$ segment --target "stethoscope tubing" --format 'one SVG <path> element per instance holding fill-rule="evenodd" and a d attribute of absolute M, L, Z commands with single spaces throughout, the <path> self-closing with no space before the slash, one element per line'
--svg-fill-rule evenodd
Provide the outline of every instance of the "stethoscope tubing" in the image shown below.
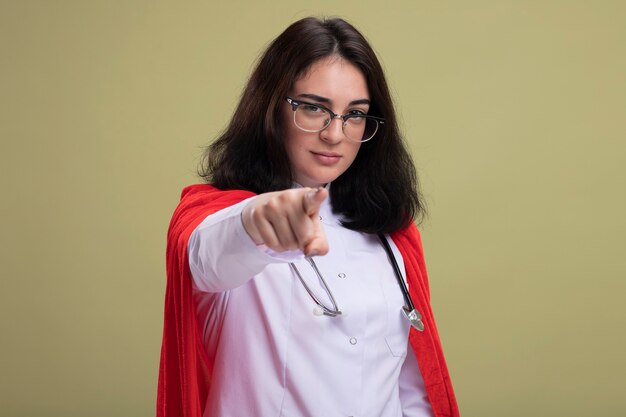
<path fill-rule="evenodd" d="M 405 316 L 411 323 L 413 327 L 420 331 L 424 331 L 424 326 L 421 315 L 415 307 L 410 296 L 409 292 L 397 262 L 387 238 L 382 234 L 377 234 L 393 267 L 396 278 L 399 285 L 405 301 L 405 305 L 403 308 Z"/>

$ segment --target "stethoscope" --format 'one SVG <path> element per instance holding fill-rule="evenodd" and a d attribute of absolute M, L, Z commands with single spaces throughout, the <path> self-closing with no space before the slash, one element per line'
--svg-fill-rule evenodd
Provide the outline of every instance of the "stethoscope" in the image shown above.
<path fill-rule="evenodd" d="M 402 308 L 402 311 L 404 315 L 415 329 L 419 331 L 424 331 L 424 324 L 422 320 L 422 317 L 418 310 L 415 308 L 395 257 L 389 244 L 386 238 L 383 234 L 377 234 L 382 244 L 393 267 L 396 278 L 404 298 L 405 304 Z"/>
<path fill-rule="evenodd" d="M 404 298 L 405 304 L 402 308 L 402 312 L 407 319 L 416 330 L 420 331 L 424 331 L 424 325 L 421 315 L 412 302 L 411 298 L 395 257 L 387 240 L 383 234 L 377 234 L 393 267 L 394 273 Z M 309 295 L 318 306 L 314 311 L 327 316 L 334 317 L 341 315 L 342 311 L 338 307 L 331 291 L 312 257 L 306 257 L 306 259 L 316 274 L 320 282 L 332 305 L 331 307 L 325 306 L 309 287 L 294 262 L 289 263 L 290 267 L 304 287 Z"/>

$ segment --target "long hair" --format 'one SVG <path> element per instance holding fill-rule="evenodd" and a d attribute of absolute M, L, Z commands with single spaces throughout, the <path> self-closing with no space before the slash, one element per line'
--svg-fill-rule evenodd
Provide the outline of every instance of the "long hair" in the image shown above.
<path fill-rule="evenodd" d="M 243 189 L 258 193 L 289 189 L 292 184 L 292 172 L 284 144 L 284 129 L 280 106 L 287 105 L 285 98 L 296 80 L 318 60 L 334 55 L 341 57 L 361 70 L 366 79 L 371 101 L 369 114 L 385 118 L 385 122 L 372 140 L 363 143 L 352 165 L 331 184 L 330 193 L 333 211 L 344 216 L 344 227 L 367 233 L 390 233 L 407 226 L 414 219 L 423 216 L 426 210 L 420 194 L 416 172 L 398 129 L 395 111 L 383 70 L 373 50 L 361 33 L 344 20 L 338 18 L 322 19 L 308 17 L 293 23 L 271 43 L 260 59 L 245 88 L 228 127 L 205 151 L 199 174 L 208 182 L 221 189 Z"/>

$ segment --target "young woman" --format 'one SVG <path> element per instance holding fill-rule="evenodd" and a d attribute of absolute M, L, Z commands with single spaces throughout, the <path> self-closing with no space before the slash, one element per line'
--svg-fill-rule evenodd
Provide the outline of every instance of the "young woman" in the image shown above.
<path fill-rule="evenodd" d="M 380 63 L 364 37 L 345 20 L 305 18 L 291 25 L 270 45 L 253 72 L 227 130 L 208 148 L 201 173 L 208 184 L 186 187 L 169 229 L 167 257 L 168 281 L 157 412 L 158 416 L 394 416 L 458 416 L 458 410 L 429 302 L 429 290 L 419 234 L 412 220 L 424 212 L 414 168 L 398 131 L 393 105 Z"/>

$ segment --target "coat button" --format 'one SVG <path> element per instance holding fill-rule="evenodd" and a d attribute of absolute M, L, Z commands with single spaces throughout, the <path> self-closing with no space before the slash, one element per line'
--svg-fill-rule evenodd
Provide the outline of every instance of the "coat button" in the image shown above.
<path fill-rule="evenodd" d="M 346 276 L 346 274 L 344 273 L 339 273 L 338 276 L 340 278 L 345 278 Z"/>
<path fill-rule="evenodd" d="M 351 337 L 349 340 L 350 344 L 352 345 L 356 345 L 357 343 L 357 339 L 355 337 Z"/>

